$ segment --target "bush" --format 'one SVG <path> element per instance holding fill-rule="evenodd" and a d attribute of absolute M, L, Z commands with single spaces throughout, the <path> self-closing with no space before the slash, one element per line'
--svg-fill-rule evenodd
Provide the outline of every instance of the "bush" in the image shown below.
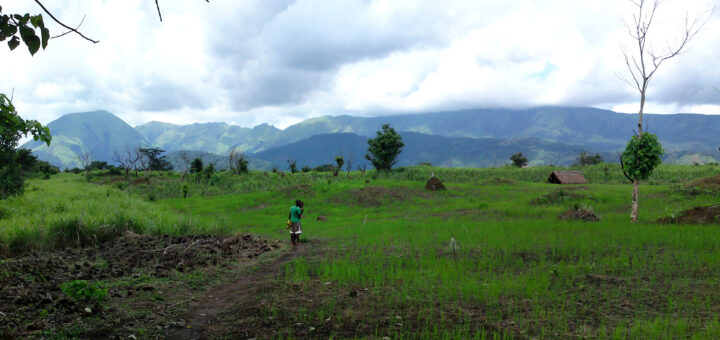
<path fill-rule="evenodd" d="M 60 287 L 64 294 L 77 303 L 91 303 L 99 305 L 108 297 L 108 289 L 102 288 L 100 284 L 96 283 L 91 283 L 84 280 L 76 280 L 62 283 Z"/>

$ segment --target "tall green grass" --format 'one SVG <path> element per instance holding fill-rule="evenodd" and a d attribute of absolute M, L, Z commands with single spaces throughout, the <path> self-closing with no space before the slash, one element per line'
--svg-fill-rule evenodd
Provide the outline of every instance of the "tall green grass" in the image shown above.
<path fill-rule="evenodd" d="M 190 216 L 178 214 L 170 209 L 147 202 L 141 198 L 112 187 L 88 183 L 83 175 L 78 175 L 65 173 L 54 176 L 47 180 L 28 180 L 25 195 L 2 201 L 0 208 L 0 254 L 6 256 L 35 249 L 58 248 L 73 246 L 85 246 L 105 242 L 128 231 L 157 234 L 218 233 L 227 232 L 226 226 L 200 223 Z"/>

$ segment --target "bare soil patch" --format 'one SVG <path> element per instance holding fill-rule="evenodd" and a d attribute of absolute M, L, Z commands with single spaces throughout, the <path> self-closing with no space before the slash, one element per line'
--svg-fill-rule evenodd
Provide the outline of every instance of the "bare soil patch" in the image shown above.
<path fill-rule="evenodd" d="M 591 210 L 587 209 L 581 209 L 570 209 L 564 212 L 557 217 L 558 220 L 577 220 L 587 222 L 600 221 L 600 217 Z"/>
<path fill-rule="evenodd" d="M 669 216 L 658 220 L 658 222 L 665 223 L 695 224 L 720 224 L 720 205 L 714 205 L 716 206 L 700 207 L 696 207 L 682 212 L 675 216 Z"/>
<path fill-rule="evenodd" d="M 692 181 L 684 185 L 676 187 L 676 191 L 677 190 L 687 195 L 694 196 L 708 194 L 713 195 L 720 194 L 720 175 L 712 177 L 704 178 Z"/>
<path fill-rule="evenodd" d="M 42 337 L 46 332 L 63 334 L 66 330 L 71 329 L 66 335 L 87 338 L 106 338 L 130 332 L 134 329 L 157 326 L 159 331 L 168 326 L 168 308 L 182 309 L 181 302 L 173 306 L 166 302 L 166 294 L 157 291 L 156 281 L 181 275 L 193 275 L 199 270 L 218 266 L 225 266 L 252 259 L 280 247 L 278 242 L 258 239 L 250 235 L 241 235 L 225 238 L 209 236 L 166 236 L 158 237 L 129 233 L 99 247 L 73 248 L 63 250 L 37 252 L 0 261 L 0 338 L 35 336 Z M 85 280 L 89 282 L 99 282 L 108 288 L 108 301 L 100 305 L 75 302 L 60 290 L 61 284 L 75 280 Z M 122 305 L 137 295 L 153 295 L 139 311 Z M 161 312 L 153 313 L 158 307 Z"/>
<path fill-rule="evenodd" d="M 377 207 L 394 202 L 407 200 L 419 196 L 424 197 L 428 194 L 420 190 L 404 187 L 367 186 L 362 188 L 352 189 L 344 193 L 331 198 L 327 201 L 332 202 L 338 202 L 350 205 L 357 205 L 365 207 Z"/>

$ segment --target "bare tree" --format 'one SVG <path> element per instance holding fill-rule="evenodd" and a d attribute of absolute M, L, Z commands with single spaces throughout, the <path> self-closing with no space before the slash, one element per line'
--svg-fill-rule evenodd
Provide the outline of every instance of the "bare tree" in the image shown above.
<path fill-rule="evenodd" d="M 92 153 L 88 150 L 83 150 L 75 155 L 75 158 L 86 173 L 86 176 L 89 177 L 89 173 L 91 169 L 91 165 L 93 160 Z"/>
<path fill-rule="evenodd" d="M 188 151 L 182 151 L 180 155 L 184 169 L 181 181 L 185 181 L 184 180 L 187 174 L 188 173 L 193 160 L 193 158 Z"/>
<path fill-rule="evenodd" d="M 345 163 L 347 174 L 348 172 L 348 176 L 350 176 L 350 173 L 352 169 L 352 159 L 350 156 L 346 161 L 346 165 Z"/>
<path fill-rule="evenodd" d="M 625 24 L 636 48 L 635 53 L 623 49 L 624 60 L 630 75 L 631 79 L 623 78 L 623 80 L 640 93 L 640 101 L 637 136 L 639 142 L 643 132 L 643 116 L 647 90 L 649 82 L 663 62 L 676 56 L 683 52 L 690 40 L 694 38 L 705 22 L 698 15 L 691 21 L 686 13 L 682 34 L 679 40 L 672 42 L 668 41 L 664 49 L 654 49 L 648 45 L 648 34 L 657 10 L 663 0 L 652 0 L 650 4 L 644 0 L 629 0 L 636 6 L 636 11 L 633 15 L 633 21 Z M 638 215 L 639 179 L 634 177 L 633 182 L 631 221 L 636 223 Z"/>
<path fill-rule="evenodd" d="M 147 181 L 149 178 L 150 172 L 149 161 L 140 150 L 144 148 L 139 147 L 135 149 L 136 156 L 137 154 L 136 162 L 139 162 L 140 166 L 141 169 L 145 171 L 145 177 Z M 136 169 L 135 167 L 137 176 L 137 166 Z"/>

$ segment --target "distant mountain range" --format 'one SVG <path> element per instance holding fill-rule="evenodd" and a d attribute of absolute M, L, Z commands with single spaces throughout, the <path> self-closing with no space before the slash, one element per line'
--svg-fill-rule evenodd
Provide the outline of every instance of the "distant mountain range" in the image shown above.
<path fill-rule="evenodd" d="M 111 162 L 113 151 L 136 146 L 156 146 L 168 151 L 193 150 L 217 155 L 204 157 L 223 159 L 233 147 L 252 157 L 251 168 L 286 167 L 288 158 L 297 160 L 299 166 L 314 166 L 332 162 L 338 153 L 358 164 L 363 163 L 368 139 L 387 122 L 402 135 L 406 145 L 399 159 L 399 165 L 410 165 L 425 162 L 443 166 L 491 166 L 507 164 L 512 153 L 523 152 L 533 164 L 549 164 L 564 165 L 572 163 L 580 151 L 599 152 L 609 161 L 617 161 L 616 156 L 624 147 L 637 123 L 637 116 L 584 107 L 540 107 L 520 110 L 500 109 L 479 109 L 377 117 L 329 116 L 309 119 L 281 130 L 266 124 L 248 128 L 219 123 L 180 125 L 152 122 L 133 128 L 111 113 L 104 111 L 68 114 L 49 124 L 54 140 L 49 148 L 38 142 L 28 142 L 22 147 L 31 149 L 39 158 L 64 167 L 78 166 L 74 155 L 81 151 L 90 151 L 95 159 Z M 667 152 L 665 162 L 700 163 L 719 160 L 720 133 L 720 116 L 689 114 L 658 115 L 646 114 L 646 124 L 651 132 L 657 134 Z"/>

